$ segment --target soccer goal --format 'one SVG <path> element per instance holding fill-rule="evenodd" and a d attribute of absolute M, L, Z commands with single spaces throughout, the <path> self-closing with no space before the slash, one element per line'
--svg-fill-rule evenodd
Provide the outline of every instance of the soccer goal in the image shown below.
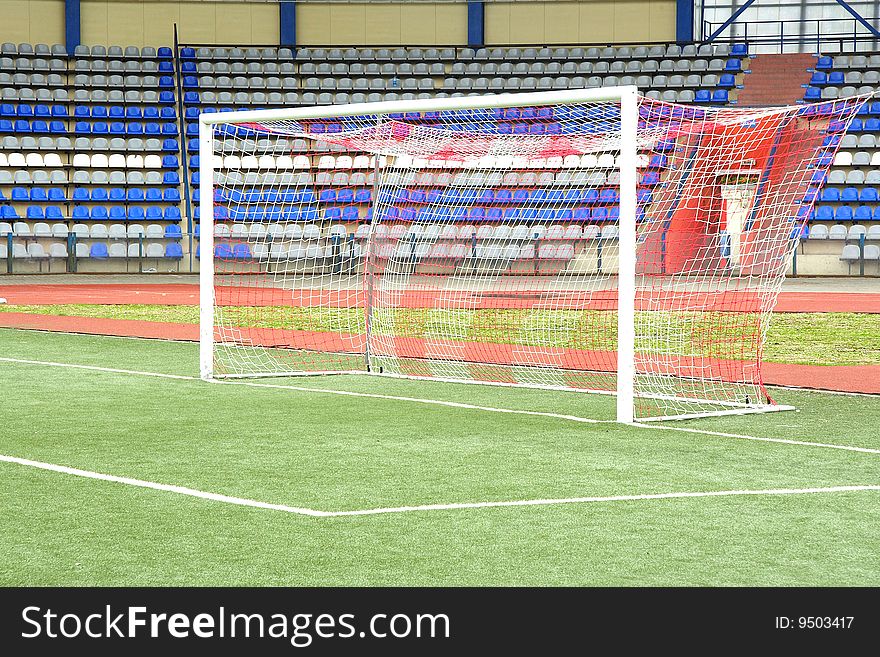
<path fill-rule="evenodd" d="M 199 181 L 202 378 L 353 373 L 616 394 L 617 420 L 624 422 L 778 410 L 762 381 L 762 351 L 772 311 L 799 236 L 847 124 L 865 99 L 852 98 L 819 105 L 748 109 L 672 105 L 640 96 L 634 87 L 442 98 L 201 114 Z"/>

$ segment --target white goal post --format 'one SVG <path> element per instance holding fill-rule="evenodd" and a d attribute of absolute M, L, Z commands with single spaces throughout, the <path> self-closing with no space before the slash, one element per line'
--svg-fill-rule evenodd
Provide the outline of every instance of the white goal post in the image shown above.
<path fill-rule="evenodd" d="M 616 418 L 619 422 L 782 410 L 768 395 L 761 376 L 763 344 L 771 312 L 795 244 L 792 235 L 808 217 L 818 173 L 826 171 L 840 140 L 833 138 L 859 108 L 855 98 L 808 111 L 804 107 L 739 109 L 671 105 L 641 97 L 634 86 L 549 92 L 418 99 L 298 108 L 202 113 L 199 126 L 200 318 L 200 368 L 201 378 L 355 373 L 598 392 L 616 395 Z M 747 168 L 753 175 L 752 192 L 736 202 L 736 216 L 726 216 L 729 171 Z M 735 227 L 735 263 L 731 255 L 729 227 Z"/>

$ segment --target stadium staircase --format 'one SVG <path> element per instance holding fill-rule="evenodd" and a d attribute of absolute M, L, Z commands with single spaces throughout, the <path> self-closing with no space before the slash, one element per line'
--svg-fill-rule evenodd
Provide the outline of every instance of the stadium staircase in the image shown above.
<path fill-rule="evenodd" d="M 804 99 L 804 87 L 810 80 L 809 69 L 815 65 L 816 59 L 814 55 L 807 53 L 795 54 L 763 54 L 753 59 L 748 74 L 744 76 L 743 87 L 736 102 L 741 106 L 755 106 L 793 104 Z"/>

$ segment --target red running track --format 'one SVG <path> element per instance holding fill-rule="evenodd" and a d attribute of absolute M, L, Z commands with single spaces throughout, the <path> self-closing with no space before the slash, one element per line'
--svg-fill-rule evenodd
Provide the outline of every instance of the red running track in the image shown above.
<path fill-rule="evenodd" d="M 0 327 L 21 328 L 89 334 L 154 338 L 175 340 L 198 341 L 198 325 L 112 319 L 89 318 L 0 312 Z M 835 391 L 880 394 L 880 365 L 848 366 L 822 366 L 770 363 L 763 363 L 763 378 L 765 384 L 801 387 Z"/>
<path fill-rule="evenodd" d="M 119 305 L 135 304 L 158 305 L 198 305 L 199 294 L 197 284 L 155 284 L 63 285 L 41 284 L 37 285 L 0 285 L 0 297 L 6 298 L 9 304 L 26 305 L 86 304 Z M 794 313 L 805 312 L 841 312 L 880 313 L 880 293 L 781 292 L 774 312 Z M 223 305 L 276 305 L 286 303 L 293 305 L 303 301 L 291 301 L 291 291 L 278 291 L 276 295 L 267 296 L 267 290 L 251 291 L 220 287 L 218 291 L 219 302 Z M 489 294 L 482 296 L 481 307 L 506 307 L 523 308 L 546 301 L 546 291 L 537 290 L 533 293 L 518 291 L 519 299 Z M 556 291 L 552 298 L 562 301 L 568 299 L 579 307 L 593 307 L 597 309 L 608 309 L 616 306 L 612 295 L 598 293 L 586 298 L 572 293 L 568 296 Z M 356 303 L 360 296 L 356 292 L 342 293 L 336 301 L 326 293 L 314 290 L 297 292 L 297 297 L 315 302 L 335 301 L 337 305 L 346 306 Z M 716 310 L 748 311 L 750 296 L 745 293 L 738 297 L 729 292 L 717 305 Z M 403 305 L 410 307 L 431 306 L 437 293 L 428 296 L 424 290 L 403 301 Z M 706 302 L 698 298 L 694 301 Z"/>

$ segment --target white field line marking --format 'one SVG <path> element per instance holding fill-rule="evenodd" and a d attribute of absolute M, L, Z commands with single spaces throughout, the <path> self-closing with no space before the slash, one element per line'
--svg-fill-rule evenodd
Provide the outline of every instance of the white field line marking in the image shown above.
<path fill-rule="evenodd" d="M 618 424 L 611 420 L 601 420 L 548 412 L 490 407 L 450 401 L 350 391 L 235 380 L 213 380 L 216 385 L 232 385 L 298 391 L 301 392 L 400 401 L 498 413 L 545 417 L 587 424 Z M 727 433 L 701 429 L 635 422 L 631 425 L 639 428 L 680 432 L 762 442 L 830 449 L 872 454 L 880 454 L 880 449 L 778 438 L 761 437 L 742 434 Z M 35 365 L 78 369 L 101 372 L 114 373 L 192 381 L 201 381 L 198 377 L 75 364 L 0 357 L 0 362 L 6 362 Z"/>
<path fill-rule="evenodd" d="M 676 492 L 649 494 L 540 499 L 486 502 L 419 505 L 340 511 L 323 511 L 300 507 L 268 503 L 249 499 L 202 491 L 190 488 L 101 473 L 65 466 L 4 455 L 0 455 L 0 461 L 90 479 L 173 493 L 220 503 L 282 512 L 311 517 L 328 518 L 452 510 L 573 504 L 624 502 L 695 498 L 746 496 L 768 496 L 873 491 L 880 491 L 880 485 L 849 485 L 820 487 L 753 490 L 748 489 L 694 492 Z"/>

